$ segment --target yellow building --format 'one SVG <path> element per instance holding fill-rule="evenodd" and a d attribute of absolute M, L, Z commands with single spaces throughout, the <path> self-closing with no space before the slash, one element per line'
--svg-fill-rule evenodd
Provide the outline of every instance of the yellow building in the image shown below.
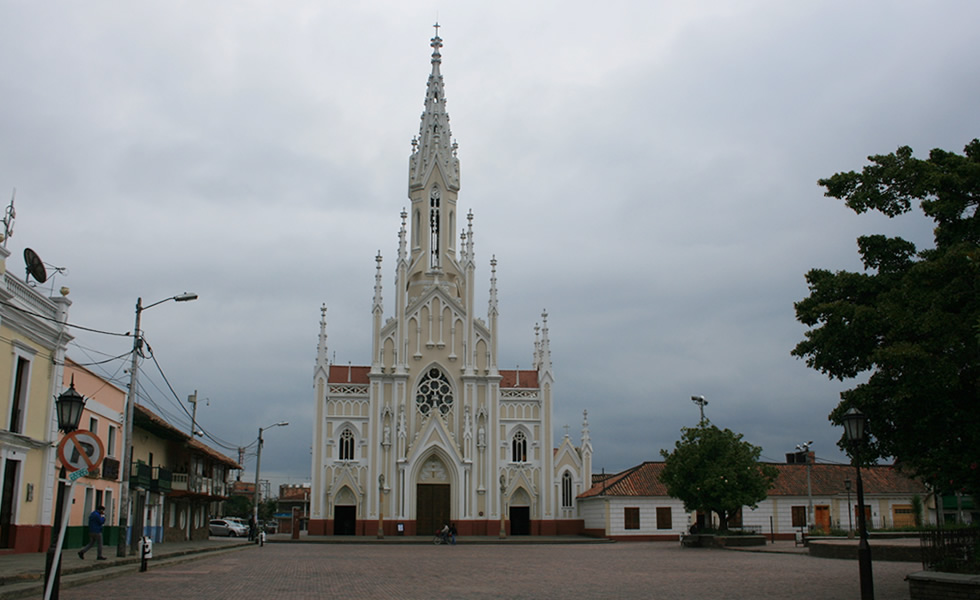
<path fill-rule="evenodd" d="M 65 295 L 50 298 L 6 269 L 10 250 L 0 246 L 0 403 L 0 538 L 0 547 L 18 552 L 35 552 L 44 550 L 49 543 L 55 493 L 55 444 L 59 437 L 53 399 L 62 392 L 62 373 L 66 346 L 72 338 L 66 326 L 70 302 Z"/>

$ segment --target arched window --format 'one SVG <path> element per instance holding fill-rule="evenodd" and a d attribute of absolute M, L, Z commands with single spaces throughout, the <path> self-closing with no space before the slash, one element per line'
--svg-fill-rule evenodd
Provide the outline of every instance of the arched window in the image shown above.
<path fill-rule="evenodd" d="M 447 377 L 438 368 L 432 367 L 426 374 L 419 383 L 416 394 L 417 408 L 422 415 L 427 416 L 435 410 L 442 415 L 448 414 L 453 405 L 452 387 Z"/>
<path fill-rule="evenodd" d="M 570 473 L 566 471 L 562 477 L 562 491 L 561 495 L 563 508 L 571 508 L 573 500 L 572 489 L 573 491 L 572 482 L 572 477 Z"/>
<path fill-rule="evenodd" d="M 524 432 L 519 430 L 514 435 L 512 442 L 512 462 L 519 463 L 527 462 L 527 441 Z"/>
<path fill-rule="evenodd" d="M 339 456 L 340 460 L 355 460 L 355 442 L 353 433 L 349 428 L 345 428 L 341 434 L 340 441 Z"/>
<path fill-rule="evenodd" d="M 433 188 L 430 194 L 430 245 L 429 249 L 430 253 L 430 268 L 437 268 L 440 264 L 440 222 L 441 218 L 440 213 L 440 192 L 438 188 Z"/>

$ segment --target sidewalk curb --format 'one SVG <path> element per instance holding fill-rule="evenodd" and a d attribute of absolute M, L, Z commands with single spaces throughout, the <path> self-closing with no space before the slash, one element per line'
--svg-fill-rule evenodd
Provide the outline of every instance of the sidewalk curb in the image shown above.
<path fill-rule="evenodd" d="M 139 571 L 140 557 L 125 557 L 104 565 L 93 561 L 90 566 L 62 568 L 60 583 L 60 589 L 65 589 L 120 576 Z M 149 561 L 148 571 L 152 571 L 155 567 L 183 563 L 203 557 L 226 553 L 256 547 L 251 543 L 247 542 L 230 546 L 193 548 L 159 555 Z M 0 600 L 14 600 L 27 597 L 41 597 L 44 593 L 45 583 L 42 573 L 24 573 L 7 579 L 0 587 Z"/>

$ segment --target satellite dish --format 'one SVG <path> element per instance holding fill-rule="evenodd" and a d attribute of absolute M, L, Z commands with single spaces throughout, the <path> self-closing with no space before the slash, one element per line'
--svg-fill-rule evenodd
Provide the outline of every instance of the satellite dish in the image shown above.
<path fill-rule="evenodd" d="M 45 283 L 47 279 L 47 275 L 45 267 L 37 253 L 29 248 L 25 248 L 24 253 L 24 258 L 26 265 L 27 274 L 34 277 L 41 284 Z"/>

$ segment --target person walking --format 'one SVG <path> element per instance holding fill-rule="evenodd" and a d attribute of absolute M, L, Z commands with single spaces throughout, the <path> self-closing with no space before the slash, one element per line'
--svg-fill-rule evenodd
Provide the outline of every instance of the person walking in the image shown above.
<path fill-rule="evenodd" d="M 92 546 L 97 544 L 97 560 L 107 560 L 103 553 L 103 544 L 102 542 L 103 528 L 105 521 L 105 506 L 99 505 L 89 516 L 88 520 L 90 541 L 86 546 L 78 551 L 78 555 L 80 559 L 84 559 L 84 555 Z"/>

